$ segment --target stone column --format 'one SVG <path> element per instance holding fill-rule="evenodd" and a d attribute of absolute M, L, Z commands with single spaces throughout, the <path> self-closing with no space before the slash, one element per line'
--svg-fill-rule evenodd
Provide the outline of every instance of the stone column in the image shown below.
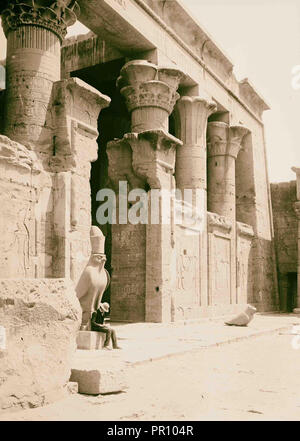
<path fill-rule="evenodd" d="M 78 78 L 71 78 L 54 83 L 53 91 L 53 112 L 55 116 L 53 120 L 55 136 L 53 154 L 48 162 L 51 170 L 54 174 L 53 183 L 54 196 L 53 217 L 53 241 L 56 246 L 54 251 L 55 257 L 53 264 L 53 276 L 58 277 L 71 277 L 73 281 L 77 281 L 90 255 L 91 200 L 90 177 L 91 162 L 97 160 L 98 148 L 97 140 L 98 136 L 98 117 L 102 109 L 108 106 L 110 102 L 110 98 L 104 95 Z"/>
<path fill-rule="evenodd" d="M 236 214 L 235 163 L 237 156 L 241 148 L 241 144 L 244 137 L 250 131 L 242 126 L 230 126 L 226 123 L 222 122 L 210 122 L 208 125 L 208 142 L 207 146 L 208 152 L 208 210 L 228 218 L 235 222 Z"/>
<path fill-rule="evenodd" d="M 118 296 L 118 292 L 114 293 L 114 287 L 119 275 L 123 275 L 127 260 L 136 261 L 136 253 L 133 241 L 122 246 L 122 238 L 129 235 L 134 238 L 134 231 L 144 252 L 144 275 L 145 285 L 138 284 L 135 293 L 125 279 L 122 297 L 126 320 L 136 321 L 135 305 L 139 307 L 141 319 L 146 321 L 161 322 L 171 320 L 172 298 L 171 274 L 173 239 L 172 233 L 174 225 L 170 222 L 164 225 L 162 221 L 162 197 L 158 202 L 158 224 L 151 223 L 151 203 L 154 199 L 154 193 L 160 190 L 170 190 L 175 187 L 174 176 L 176 147 L 182 142 L 168 133 L 168 119 L 179 96 L 176 91 L 183 74 L 179 70 L 172 68 L 162 68 L 142 60 L 135 60 L 128 63 L 122 68 L 118 83 L 127 105 L 128 109 L 131 113 L 132 133 L 125 135 L 122 142 L 114 141 L 108 145 L 109 168 L 113 167 L 116 174 L 117 157 L 129 158 L 126 175 L 132 184 L 139 177 L 139 188 L 143 187 L 147 191 L 146 208 L 148 212 L 148 223 L 144 225 L 132 225 L 128 224 L 113 226 L 112 261 L 113 272 L 112 281 L 112 311 L 121 311 Z M 117 230 L 118 240 L 114 241 L 114 230 Z M 124 254 L 123 261 L 119 258 L 123 249 Z M 124 165 L 119 164 L 120 169 L 123 173 Z"/>
<path fill-rule="evenodd" d="M 238 303 L 237 290 L 237 266 L 236 268 L 237 254 L 236 219 L 236 199 L 235 176 L 235 161 L 240 150 L 243 138 L 250 131 L 242 126 L 230 126 L 226 123 L 222 122 L 209 122 L 207 131 L 208 139 L 207 147 L 208 155 L 208 210 L 213 213 L 223 216 L 232 223 L 232 228 L 229 240 L 230 240 L 230 303 L 234 304 Z"/>
<path fill-rule="evenodd" d="M 197 96 L 183 96 L 177 102 L 175 109 L 176 127 L 175 125 L 176 137 L 182 140 L 183 144 L 178 150 L 176 156 L 176 165 L 175 169 L 176 187 L 182 191 L 185 189 L 202 189 L 206 190 L 206 141 L 207 119 L 212 113 L 216 111 L 217 106 L 214 102 L 203 97 Z"/>
<path fill-rule="evenodd" d="M 27 0 L 15 0 L 8 3 L 7 8 L 1 11 L 2 21 L 5 34 L 7 38 L 7 61 L 6 65 L 7 73 L 6 108 L 4 133 L 9 137 L 24 144 L 31 143 L 39 145 L 38 152 L 47 153 L 52 149 L 52 126 L 51 115 L 47 112 L 51 99 L 52 87 L 54 82 L 60 80 L 60 53 L 61 43 L 66 34 L 68 26 L 74 24 L 76 20 L 77 3 L 71 0 L 61 1 L 46 0 L 41 3 Z M 74 5 L 69 8 L 70 3 Z"/>
<path fill-rule="evenodd" d="M 298 168 L 293 166 L 292 170 L 296 173 L 297 187 L 297 202 L 295 202 L 294 207 L 295 212 L 298 220 L 298 254 L 297 273 L 297 306 L 298 307 L 293 310 L 294 313 L 300 313 L 300 167 Z"/>
<path fill-rule="evenodd" d="M 184 144 L 178 148 L 176 155 L 176 161 L 175 170 L 176 188 L 182 192 L 182 197 L 185 198 L 184 190 L 192 190 L 192 205 L 203 217 L 203 223 L 200 236 L 200 283 L 201 287 L 200 292 L 202 306 L 207 305 L 207 219 L 206 215 L 207 209 L 207 165 L 206 142 L 207 119 L 217 109 L 217 105 L 210 99 L 199 96 L 183 96 L 177 102 L 175 108 L 175 129 L 176 137 L 180 139 Z"/>

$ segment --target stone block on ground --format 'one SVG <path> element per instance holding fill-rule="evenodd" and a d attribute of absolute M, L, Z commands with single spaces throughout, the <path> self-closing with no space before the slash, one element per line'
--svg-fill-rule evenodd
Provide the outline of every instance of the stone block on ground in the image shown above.
<path fill-rule="evenodd" d="M 78 391 L 83 394 L 94 395 L 120 392 L 125 390 L 127 388 L 126 369 L 126 364 L 118 357 L 114 357 L 113 351 L 109 352 L 103 351 L 90 351 L 87 358 L 75 358 L 72 368 L 70 382 L 78 382 Z"/>
<path fill-rule="evenodd" d="M 70 376 L 72 358 L 76 349 L 76 335 L 81 322 L 81 309 L 72 282 L 64 279 L 0 279 L 0 324 L 5 330 L 5 348 L 0 349 L 0 410 L 11 410 L 29 407 L 37 407 L 62 398 L 66 390 L 66 385 Z"/>
<path fill-rule="evenodd" d="M 104 345 L 105 337 L 105 333 L 101 332 L 89 331 L 79 331 L 77 337 L 77 347 L 78 349 L 87 350 L 102 349 Z"/>

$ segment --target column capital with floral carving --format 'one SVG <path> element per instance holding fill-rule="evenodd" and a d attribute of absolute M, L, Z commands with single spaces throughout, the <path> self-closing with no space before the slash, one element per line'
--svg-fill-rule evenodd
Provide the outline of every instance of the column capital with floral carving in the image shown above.
<path fill-rule="evenodd" d="M 231 126 L 224 122 L 214 122 L 208 122 L 208 142 L 207 146 L 208 150 L 208 157 L 221 156 L 230 156 L 236 159 L 241 148 L 243 139 L 250 131 L 245 127 L 241 125 Z"/>
<path fill-rule="evenodd" d="M 117 83 L 121 93 L 125 97 L 126 104 L 132 118 L 132 132 L 139 132 L 159 129 L 168 130 L 168 118 L 173 109 L 176 102 L 179 97 L 177 90 L 180 82 L 184 75 L 181 71 L 173 67 L 159 67 L 144 60 L 134 60 L 125 64 L 121 70 Z"/>
<path fill-rule="evenodd" d="M 131 133 L 124 136 L 130 145 L 132 150 L 132 164 L 135 174 L 141 178 L 146 178 L 147 181 L 151 188 L 168 188 L 170 180 L 173 176 L 175 168 L 175 162 L 176 148 L 183 143 L 173 136 L 161 130 L 151 130 L 139 133 Z"/>
<path fill-rule="evenodd" d="M 16 30 L 18 27 L 23 26 L 31 25 L 44 28 L 51 31 L 57 35 L 62 42 L 67 32 L 67 27 L 75 23 L 80 10 L 76 1 L 72 0 L 14 0 L 10 1 L 6 0 L 0 8 L 0 14 L 2 18 L 2 24 L 6 37 L 11 30 Z"/>
<path fill-rule="evenodd" d="M 101 110 L 109 106 L 111 99 L 83 81 L 74 77 L 54 83 L 52 107 L 52 112 L 55 116 L 54 121 L 55 129 L 54 154 L 50 160 L 51 169 L 54 171 L 60 171 L 77 170 L 77 173 L 85 176 L 89 178 L 90 168 L 90 162 L 97 160 L 98 150 L 97 138 L 98 136 L 98 117 Z"/>
<path fill-rule="evenodd" d="M 202 141 L 203 136 L 206 132 L 207 120 L 212 113 L 216 112 L 217 108 L 217 105 L 211 98 L 204 96 L 183 96 L 177 101 L 174 114 L 176 121 L 176 129 L 177 131 L 176 136 L 183 141 L 184 145 L 199 145 Z"/>

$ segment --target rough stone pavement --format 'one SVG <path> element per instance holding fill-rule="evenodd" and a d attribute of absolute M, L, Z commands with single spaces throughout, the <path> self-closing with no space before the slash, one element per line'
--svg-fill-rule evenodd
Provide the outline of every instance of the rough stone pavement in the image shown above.
<path fill-rule="evenodd" d="M 119 356 L 127 359 L 129 388 L 125 393 L 92 397 L 93 396 L 73 395 L 64 400 L 42 408 L 28 410 L 1 416 L 1 420 L 162 420 L 240 419 L 245 420 L 276 419 L 291 420 L 300 418 L 300 400 L 298 392 L 300 387 L 299 364 L 300 352 L 292 346 L 292 339 L 291 326 L 300 324 L 299 317 L 284 315 L 257 315 L 248 328 L 222 328 L 222 321 L 209 321 L 196 325 L 187 325 L 184 333 L 179 325 L 174 326 L 174 336 L 167 338 L 167 326 L 159 325 L 148 325 L 152 331 L 152 337 L 160 347 L 160 358 L 150 363 L 140 363 L 142 352 L 144 358 L 146 347 L 150 354 L 151 339 L 144 341 L 144 352 L 139 343 L 139 339 L 143 340 L 141 330 L 145 324 L 125 326 L 123 333 L 119 328 L 123 351 L 109 352 L 107 356 Z M 168 342 L 174 344 L 175 336 L 178 340 L 183 337 L 184 344 L 189 343 L 187 347 L 181 347 L 183 353 L 169 357 L 171 349 L 162 356 L 162 346 Z M 139 350 L 130 358 L 130 345 L 131 337 Z M 190 346 L 198 338 L 198 348 Z M 202 340 L 196 330 L 201 331 Z M 231 345 L 221 344 L 232 341 Z M 187 328 L 194 331 L 190 335 Z M 248 338 L 254 335 L 258 338 Z M 213 326 L 216 330 L 212 334 Z"/>

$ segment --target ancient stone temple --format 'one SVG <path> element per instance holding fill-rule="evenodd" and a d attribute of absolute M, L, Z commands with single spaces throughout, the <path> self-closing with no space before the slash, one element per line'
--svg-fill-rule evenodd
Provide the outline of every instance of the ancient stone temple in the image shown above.
<path fill-rule="evenodd" d="M 48 392 L 62 387 L 68 378 L 69 356 L 74 348 L 76 334 L 81 321 L 81 310 L 74 290 L 90 256 L 90 231 L 92 225 L 100 227 L 105 235 L 106 267 L 111 277 L 111 285 L 106 295 L 111 305 L 111 320 L 130 322 L 169 322 L 228 314 L 240 310 L 249 302 L 261 312 L 279 309 L 272 218 L 262 115 L 268 106 L 247 78 L 238 82 L 233 73 L 233 64 L 178 1 L 126 0 L 12 0 L 1 6 L 2 25 L 7 38 L 6 87 L 0 94 L 1 108 L 0 165 L 1 169 L 0 278 L 0 324 L 6 329 L 7 339 L 19 347 L 28 363 L 36 364 L 40 353 L 47 353 L 49 369 L 56 373 L 51 385 L 36 379 L 34 395 L 47 397 Z M 99 211 L 106 202 L 98 193 L 114 195 L 115 210 L 108 209 L 110 222 L 99 223 Z M 92 33 L 64 40 L 67 29 L 78 18 Z M 136 222 L 130 218 L 133 209 L 152 213 L 155 199 L 158 219 Z M 17 366 L 14 382 L 24 364 L 15 362 L 8 349 L 2 355 L 6 364 L 0 382 L 13 365 Z M 166 222 L 163 215 L 165 204 L 163 194 L 169 195 L 170 213 Z M 189 190 L 190 199 L 184 197 L 184 190 Z M 57 371 L 57 356 L 61 362 Z"/>

